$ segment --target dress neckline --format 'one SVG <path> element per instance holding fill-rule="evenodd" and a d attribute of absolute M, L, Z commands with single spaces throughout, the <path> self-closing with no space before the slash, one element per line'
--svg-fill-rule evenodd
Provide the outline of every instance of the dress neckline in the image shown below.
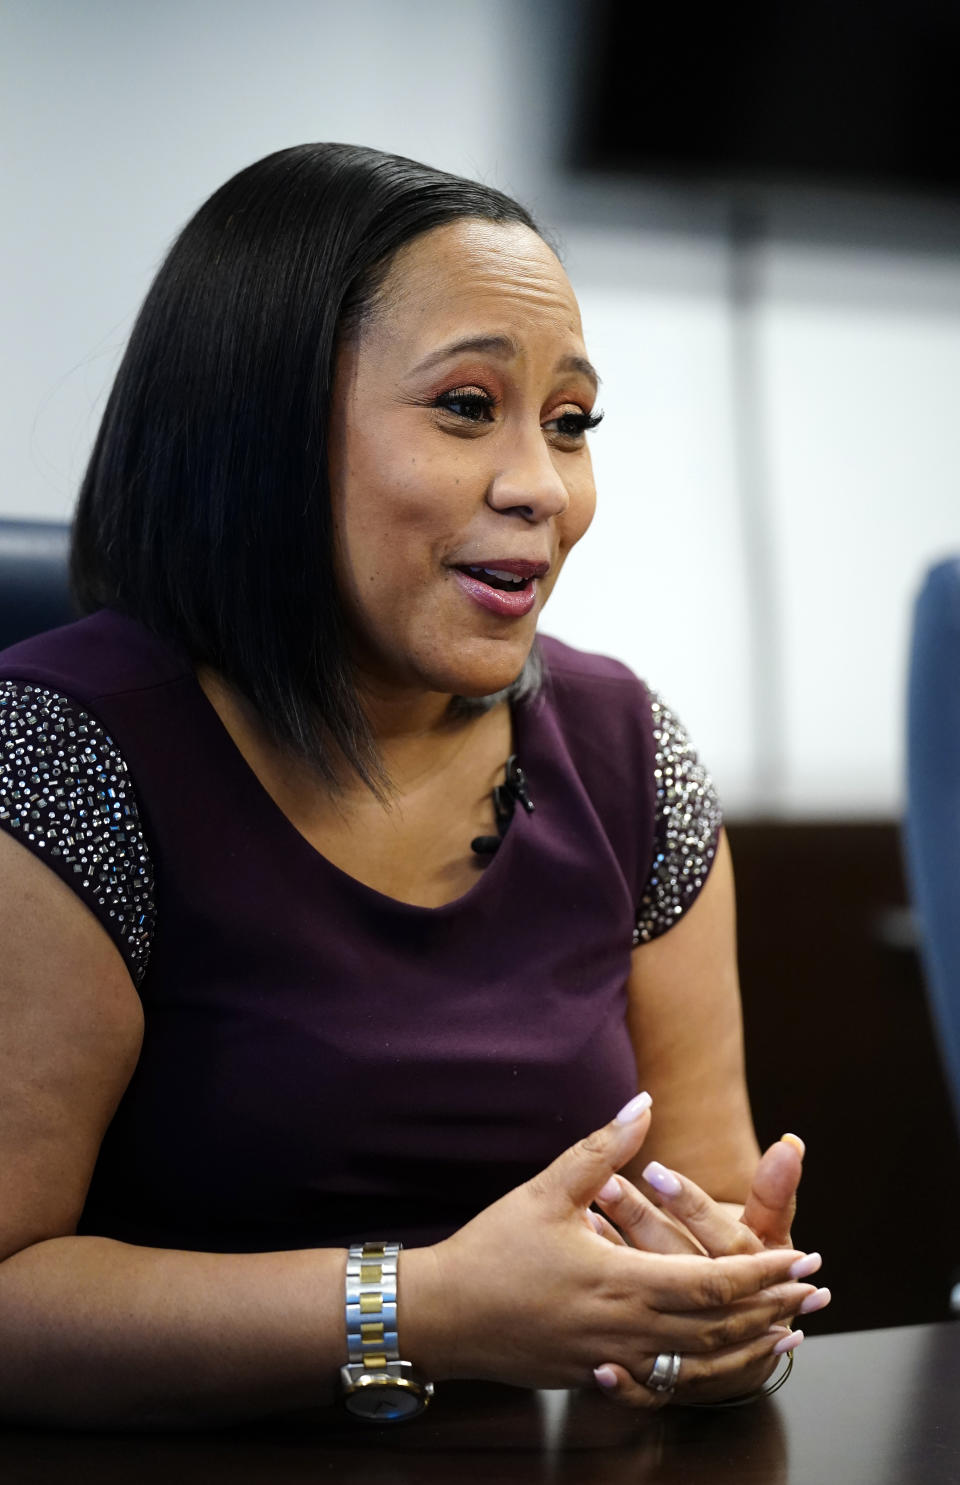
<path fill-rule="evenodd" d="M 275 799 L 246 758 L 202 686 L 192 666 L 186 661 L 186 674 L 198 720 L 205 730 L 212 747 L 219 753 L 232 776 L 240 808 L 247 807 L 254 819 L 259 818 L 264 829 L 270 828 L 286 836 L 292 850 L 315 870 L 319 869 L 344 888 L 364 896 L 375 906 L 423 918 L 448 916 L 482 899 L 491 877 L 495 880 L 508 869 L 510 856 L 520 832 L 526 828 L 527 816 L 525 809 L 517 809 L 494 856 L 465 891 L 443 903 L 432 906 L 416 904 L 380 891 L 336 864 L 304 835 Z M 525 735 L 526 708 L 509 703 L 512 739 L 510 751 L 522 759 Z"/>

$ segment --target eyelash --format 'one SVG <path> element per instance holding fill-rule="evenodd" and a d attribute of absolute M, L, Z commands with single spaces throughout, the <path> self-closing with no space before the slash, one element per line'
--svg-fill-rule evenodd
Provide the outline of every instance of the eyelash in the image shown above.
<path fill-rule="evenodd" d="M 434 405 L 470 422 L 478 423 L 483 421 L 483 414 L 491 411 L 497 406 L 496 399 L 485 393 L 479 391 L 455 389 L 436 398 Z M 565 412 L 554 420 L 558 425 L 567 424 L 566 428 L 558 426 L 556 431 L 561 437 L 571 440 L 581 439 L 586 432 L 596 428 L 602 420 L 603 412 L 589 413 L 581 412 Z M 457 407 L 472 409 L 469 413 L 457 411 Z"/>

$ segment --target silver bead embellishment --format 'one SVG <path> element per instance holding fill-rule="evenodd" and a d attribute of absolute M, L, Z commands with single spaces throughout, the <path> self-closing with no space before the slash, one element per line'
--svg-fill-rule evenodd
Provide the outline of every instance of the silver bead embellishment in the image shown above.
<path fill-rule="evenodd" d="M 146 972 L 155 924 L 154 877 L 149 853 L 141 828 L 132 784 L 124 758 L 101 725 L 69 698 L 42 686 L 18 680 L 0 680 L 0 827 L 21 838 L 40 858 L 59 858 L 59 868 L 70 867 L 78 895 L 115 923 L 113 938 L 124 952 L 137 985 Z"/>
<path fill-rule="evenodd" d="M 711 778 L 700 763 L 683 726 L 658 695 L 650 692 L 655 758 L 656 814 L 655 837 L 650 873 L 641 898 L 633 938 L 634 946 L 650 941 L 670 928 L 691 904 L 703 884 L 715 856 L 723 815 Z"/>

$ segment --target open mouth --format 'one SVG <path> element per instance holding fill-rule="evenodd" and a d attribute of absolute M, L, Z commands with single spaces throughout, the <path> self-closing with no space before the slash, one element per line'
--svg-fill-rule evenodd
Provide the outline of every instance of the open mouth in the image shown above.
<path fill-rule="evenodd" d="M 519 593 L 528 589 L 533 580 L 532 576 L 520 576 L 504 570 L 467 565 L 462 565 L 458 569 L 474 579 L 500 591 L 512 593 Z"/>
<path fill-rule="evenodd" d="M 464 595 L 485 610 L 507 620 L 523 618 L 536 608 L 538 600 L 538 580 L 545 578 L 550 569 L 550 563 L 510 557 L 483 564 L 458 564 L 453 567 L 453 573 Z"/>

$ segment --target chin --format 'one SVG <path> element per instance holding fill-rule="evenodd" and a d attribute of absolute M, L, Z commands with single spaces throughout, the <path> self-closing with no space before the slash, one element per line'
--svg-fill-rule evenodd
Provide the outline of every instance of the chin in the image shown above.
<path fill-rule="evenodd" d="M 511 645 L 508 653 L 480 658 L 471 663 L 464 659 L 454 665 L 438 667 L 431 680 L 431 689 L 473 700 L 479 700 L 496 694 L 510 687 L 520 675 L 530 652 L 530 645 L 515 648 Z"/>
<path fill-rule="evenodd" d="M 520 673 L 519 671 L 495 683 L 478 686 L 462 684 L 451 689 L 450 694 L 466 701 L 481 701 L 495 696 L 509 689 L 517 679 Z"/>

